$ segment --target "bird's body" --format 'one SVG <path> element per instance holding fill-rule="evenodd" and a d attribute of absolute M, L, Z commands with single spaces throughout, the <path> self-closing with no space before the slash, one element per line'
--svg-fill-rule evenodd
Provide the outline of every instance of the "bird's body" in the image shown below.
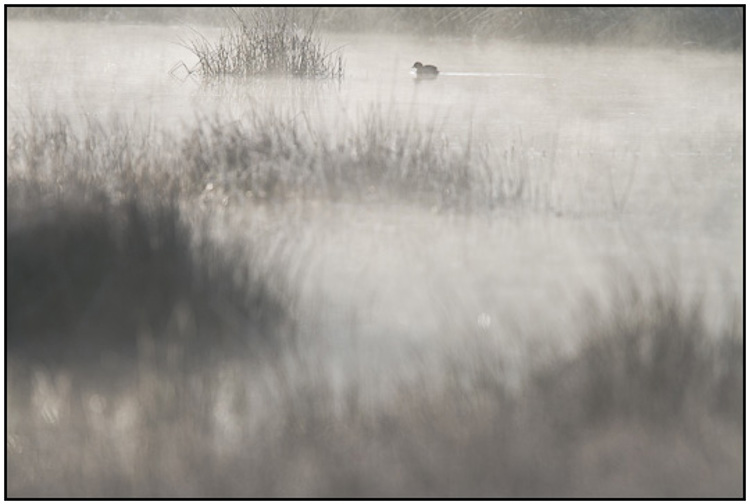
<path fill-rule="evenodd" d="M 412 68 L 418 78 L 435 78 L 440 73 L 436 66 L 432 65 L 424 65 L 420 62 L 415 62 Z"/>

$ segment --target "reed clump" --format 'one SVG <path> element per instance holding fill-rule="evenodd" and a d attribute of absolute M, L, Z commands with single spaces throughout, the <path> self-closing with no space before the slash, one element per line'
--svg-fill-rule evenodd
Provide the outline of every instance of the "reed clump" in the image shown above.
<path fill-rule="evenodd" d="M 184 45 L 198 58 L 198 64 L 190 71 L 195 71 L 205 79 L 214 79 L 224 77 L 251 77 L 269 75 L 281 75 L 325 79 L 342 79 L 344 75 L 343 57 L 337 50 L 329 51 L 316 33 L 315 17 L 303 25 L 295 19 L 294 10 L 264 8 L 251 11 L 247 18 L 236 9 L 232 9 L 233 16 L 217 42 L 212 42 L 197 32 L 197 37 Z"/>

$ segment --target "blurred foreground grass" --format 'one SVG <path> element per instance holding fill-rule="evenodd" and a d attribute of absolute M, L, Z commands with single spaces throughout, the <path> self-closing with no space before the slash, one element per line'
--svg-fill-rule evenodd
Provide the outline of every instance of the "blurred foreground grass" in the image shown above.
<path fill-rule="evenodd" d="M 397 199 L 425 209 L 439 207 L 484 215 L 494 208 L 528 209 L 528 181 L 521 166 L 500 163 L 480 152 L 434 145 L 432 135 L 419 130 L 390 128 L 377 115 L 347 136 L 327 137 L 276 115 L 258 115 L 246 126 L 204 122 L 181 137 L 120 125 L 72 125 L 62 116 L 32 116 L 8 132 L 7 174 L 8 248 L 7 495 L 11 497 L 742 497 L 743 489 L 744 348 L 740 304 L 725 306 L 729 323 L 718 334 L 707 328 L 699 298 L 691 303 L 678 284 L 658 280 L 646 286 L 627 276 L 614 279 L 611 304 L 581 297 L 587 315 L 578 328 L 583 343 L 570 355 L 541 360 L 511 389 L 502 372 L 502 350 L 478 344 L 459 356 L 446 354 L 440 380 L 417 368 L 417 379 L 401 383 L 391 395 L 375 400 L 368 391 L 370 384 L 351 376 L 340 389 L 299 344 L 298 294 L 293 281 L 260 261 L 262 238 L 231 248 L 213 241 L 201 215 L 285 205 L 301 199 L 386 203 Z"/>
<path fill-rule="evenodd" d="M 676 302 L 679 292 L 661 293 L 645 305 L 634 301 L 585 330 L 587 343 L 577 355 L 535 369 L 518 390 L 510 391 L 496 370 L 501 357 L 483 352 L 446 360 L 444 385 L 436 388 L 427 374 L 422 381 L 404 383 L 390 399 L 375 403 L 368 399 L 367 384 L 353 381 L 339 394 L 310 361 L 288 346 L 285 355 L 228 356 L 207 364 L 189 347 L 157 341 L 151 351 L 142 350 L 114 386 L 78 380 L 79 361 L 45 366 L 10 355 L 8 380 L 8 495 L 14 497 L 638 497 L 740 497 L 743 489 L 743 344 L 740 324 L 718 338 L 703 331 L 699 315 Z M 173 329 L 176 340 L 193 335 Z"/>

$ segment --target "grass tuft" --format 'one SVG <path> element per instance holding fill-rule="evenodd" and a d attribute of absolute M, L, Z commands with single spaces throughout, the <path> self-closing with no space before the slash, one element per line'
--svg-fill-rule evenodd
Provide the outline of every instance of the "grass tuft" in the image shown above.
<path fill-rule="evenodd" d="M 232 9 L 233 17 L 217 42 L 213 43 L 196 31 L 196 38 L 184 45 L 199 59 L 195 69 L 202 78 L 211 79 L 229 76 L 240 77 L 250 77 L 268 75 L 284 75 L 313 78 L 342 79 L 344 74 L 343 57 L 336 51 L 328 51 L 316 32 L 316 20 L 314 15 L 304 26 L 296 21 L 295 10 L 263 8 L 252 11 L 249 17 L 245 17 L 236 9 Z"/>

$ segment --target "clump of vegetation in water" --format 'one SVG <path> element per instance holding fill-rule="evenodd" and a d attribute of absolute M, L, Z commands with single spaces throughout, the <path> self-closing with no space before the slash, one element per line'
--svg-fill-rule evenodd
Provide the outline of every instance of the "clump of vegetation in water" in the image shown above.
<path fill-rule="evenodd" d="M 265 75 L 288 75 L 303 77 L 341 79 L 344 73 L 342 56 L 335 50 L 329 52 L 317 34 L 314 16 L 304 27 L 296 21 L 295 10 L 262 8 L 251 11 L 250 18 L 244 17 L 237 9 L 232 9 L 233 18 L 217 42 L 213 43 L 202 35 L 184 45 L 200 59 L 197 64 L 190 72 L 194 71 L 207 78 L 230 76 L 247 77 Z"/>

